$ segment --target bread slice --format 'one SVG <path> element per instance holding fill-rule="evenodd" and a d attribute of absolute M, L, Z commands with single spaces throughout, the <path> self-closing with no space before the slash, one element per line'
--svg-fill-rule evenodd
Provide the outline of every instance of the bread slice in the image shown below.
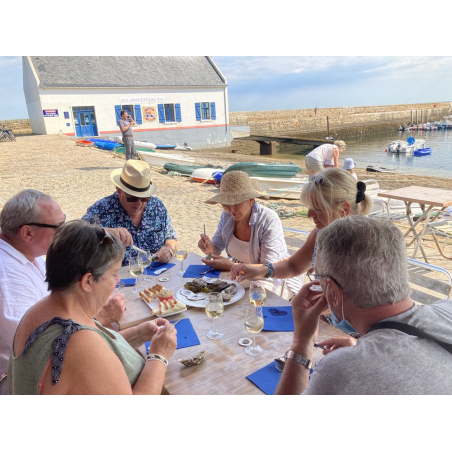
<path fill-rule="evenodd" d="M 175 299 L 172 291 L 166 288 L 159 284 L 139 292 L 140 296 L 149 304 L 153 303 L 158 302 L 157 308 L 151 309 L 153 315 L 163 315 L 163 316 L 176 313 L 182 311 L 186 309 L 186 305 Z"/>

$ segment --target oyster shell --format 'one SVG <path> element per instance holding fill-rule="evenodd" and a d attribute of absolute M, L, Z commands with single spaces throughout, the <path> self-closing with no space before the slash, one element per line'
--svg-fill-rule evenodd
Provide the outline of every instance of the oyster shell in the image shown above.
<path fill-rule="evenodd" d="M 234 284 L 233 284 L 222 291 L 223 297 L 223 301 L 225 301 L 227 302 L 231 300 L 237 291 L 237 286 Z"/>
<path fill-rule="evenodd" d="M 201 278 L 196 278 L 189 282 L 188 282 L 184 285 L 185 289 L 187 289 L 194 293 L 201 293 L 199 292 L 209 293 L 208 283 Z"/>
<path fill-rule="evenodd" d="M 196 355 L 190 358 L 184 359 L 179 359 L 178 361 L 188 367 L 190 367 L 194 365 L 198 365 L 202 363 L 205 359 L 206 353 L 204 350 Z"/>

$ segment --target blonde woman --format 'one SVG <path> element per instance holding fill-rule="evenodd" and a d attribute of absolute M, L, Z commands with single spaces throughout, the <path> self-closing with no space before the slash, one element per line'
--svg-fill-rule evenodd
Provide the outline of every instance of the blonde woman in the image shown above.
<path fill-rule="evenodd" d="M 327 143 L 320 146 L 316 148 L 312 151 L 306 156 L 305 165 L 309 175 L 310 175 L 323 170 L 325 165 L 329 161 L 333 161 L 332 167 L 339 168 L 339 155 L 346 149 L 346 145 L 344 141 L 338 140 L 331 144 Z"/>
<path fill-rule="evenodd" d="M 317 232 L 330 224 L 336 219 L 350 215 L 366 215 L 371 211 L 372 203 L 370 196 L 365 193 L 366 185 L 362 182 L 356 183 L 352 176 L 344 170 L 336 168 L 330 168 L 311 176 L 309 181 L 302 189 L 300 200 L 308 209 L 308 218 L 312 218 L 315 227 L 302 247 L 291 257 L 275 263 L 270 274 L 271 278 L 285 279 L 300 275 L 314 267 L 317 249 Z M 240 282 L 247 279 L 253 279 L 267 275 L 267 266 L 252 266 L 243 264 L 233 267 L 232 272 L 232 278 Z"/>

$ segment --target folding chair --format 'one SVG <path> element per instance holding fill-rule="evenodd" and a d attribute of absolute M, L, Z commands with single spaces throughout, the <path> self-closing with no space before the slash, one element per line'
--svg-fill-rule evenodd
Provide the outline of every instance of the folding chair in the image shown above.
<path fill-rule="evenodd" d="M 2 387 L 3 383 L 5 383 L 7 379 L 7 374 L 6 372 L 4 373 L 0 376 L 0 396 L 2 393 Z"/>
<path fill-rule="evenodd" d="M 410 258 L 407 258 L 408 264 L 408 271 L 410 286 L 412 290 L 411 297 L 417 304 L 431 304 L 437 301 L 450 297 L 452 290 L 452 275 L 447 269 Z"/>
<path fill-rule="evenodd" d="M 427 225 L 426 234 L 431 234 L 438 249 L 441 255 L 445 258 L 451 260 L 452 256 L 447 256 L 445 251 L 450 239 L 452 239 L 452 215 L 446 211 L 443 216 L 441 220 L 430 222 Z M 441 245 L 440 241 L 437 239 L 441 237 L 445 238 Z"/>

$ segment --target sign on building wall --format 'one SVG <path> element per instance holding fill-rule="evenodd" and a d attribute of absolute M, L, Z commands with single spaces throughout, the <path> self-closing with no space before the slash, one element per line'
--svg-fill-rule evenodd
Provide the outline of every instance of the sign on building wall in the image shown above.
<path fill-rule="evenodd" d="M 138 97 L 121 97 L 120 99 L 120 103 L 123 104 L 145 104 L 160 103 L 164 103 L 164 97 L 160 96 L 148 97 L 140 97 L 136 96 Z"/>
<path fill-rule="evenodd" d="M 44 110 L 43 111 L 43 116 L 46 117 L 58 117 L 58 110 L 56 109 L 46 109 Z"/>
<path fill-rule="evenodd" d="M 143 115 L 143 120 L 146 121 L 151 122 L 155 121 L 158 117 L 157 115 L 157 111 L 156 106 L 152 106 L 144 107 L 143 105 L 142 109 Z"/>

